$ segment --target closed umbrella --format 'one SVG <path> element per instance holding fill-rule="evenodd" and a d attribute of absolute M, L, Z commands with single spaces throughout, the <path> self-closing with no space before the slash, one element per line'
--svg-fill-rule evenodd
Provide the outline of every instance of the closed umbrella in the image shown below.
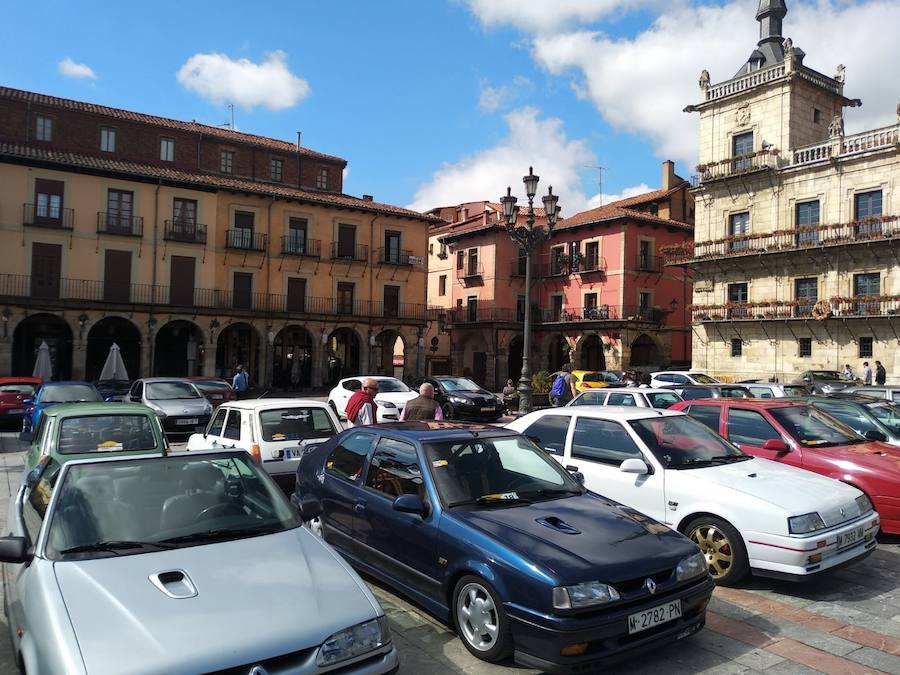
<path fill-rule="evenodd" d="M 33 377 L 40 378 L 45 381 L 51 380 L 53 373 L 49 347 L 43 340 L 39 348 L 33 372 Z"/>
<path fill-rule="evenodd" d="M 129 379 L 125 365 L 121 355 L 119 346 L 114 342 L 110 348 L 108 355 L 100 376 L 99 380 L 111 380 L 128 381 Z"/>

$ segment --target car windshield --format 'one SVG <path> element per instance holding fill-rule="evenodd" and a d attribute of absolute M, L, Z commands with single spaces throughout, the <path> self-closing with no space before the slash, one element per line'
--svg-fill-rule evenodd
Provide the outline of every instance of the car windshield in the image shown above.
<path fill-rule="evenodd" d="M 61 420 L 56 450 L 63 454 L 78 454 L 123 451 L 146 451 L 159 449 L 149 415 L 125 414 L 115 415 L 95 415 L 76 417 L 68 417 Z"/>
<path fill-rule="evenodd" d="M 17 394 L 32 395 L 35 389 L 34 385 L 28 384 L 4 384 L 0 386 L 0 394 Z"/>
<path fill-rule="evenodd" d="M 836 371 L 810 371 L 808 375 L 815 379 L 826 380 L 839 380 L 843 379 L 841 374 Z"/>
<path fill-rule="evenodd" d="M 587 405 L 601 405 L 607 395 L 607 391 L 585 391 L 572 400 L 568 405 L 572 406 Z"/>
<path fill-rule="evenodd" d="M 70 464 L 62 482 L 56 486 L 57 500 L 49 520 L 46 554 L 50 560 L 61 560 L 126 555 L 261 535 L 298 527 L 300 522 L 277 487 L 248 455 L 197 455 L 193 453 L 124 461 Z"/>
<path fill-rule="evenodd" d="M 804 406 L 789 406 L 770 409 L 770 414 L 778 421 L 788 434 L 805 447 L 827 447 L 854 444 L 863 442 L 867 440 L 827 413 L 810 405 Z"/>
<path fill-rule="evenodd" d="M 329 438 L 337 432 L 325 409 L 312 407 L 290 407 L 259 411 L 259 417 L 263 440 L 269 442 L 295 441 L 313 438 Z"/>
<path fill-rule="evenodd" d="M 665 468 L 678 470 L 700 468 L 708 466 L 748 460 L 752 458 L 747 455 L 699 422 L 686 415 L 631 420 L 629 424 L 657 459 Z"/>
<path fill-rule="evenodd" d="M 90 385 L 82 385 L 75 384 L 71 385 L 60 385 L 45 387 L 40 396 L 41 403 L 80 402 L 101 402 L 102 398 L 96 390 Z"/>
<path fill-rule="evenodd" d="M 482 438 L 426 443 L 424 447 L 427 463 L 430 467 L 440 499 L 446 507 L 469 506 L 486 508 L 509 506 L 583 493 L 583 489 L 576 480 L 554 460 L 529 440 L 519 435 L 486 439 Z"/>
<path fill-rule="evenodd" d="M 227 391 L 231 389 L 231 385 L 226 382 L 218 380 L 201 380 L 197 381 L 193 381 L 193 384 L 198 387 L 202 391 Z"/>
<path fill-rule="evenodd" d="M 389 378 L 391 379 L 378 379 L 377 382 L 379 386 L 379 393 L 404 393 L 412 391 L 408 386 L 398 379 Z"/>
<path fill-rule="evenodd" d="M 684 399 L 682 399 L 678 394 L 666 392 L 667 393 L 648 393 L 646 396 L 652 407 L 656 408 L 665 409 Z"/>
<path fill-rule="evenodd" d="M 868 403 L 864 404 L 871 414 L 877 418 L 880 422 L 890 429 L 893 434 L 900 434 L 900 406 L 880 401 L 876 403 Z"/>
<path fill-rule="evenodd" d="M 481 388 L 476 383 L 469 379 L 465 378 L 448 378 L 439 380 L 439 382 L 446 391 L 476 391 Z"/>
<path fill-rule="evenodd" d="M 691 373 L 689 376 L 696 382 L 700 384 L 713 384 L 719 381 L 705 374 L 701 373 Z"/>
<path fill-rule="evenodd" d="M 146 388 L 146 399 L 151 400 L 196 399 L 200 397 L 194 386 L 186 382 L 174 382 L 159 382 L 147 383 Z"/>

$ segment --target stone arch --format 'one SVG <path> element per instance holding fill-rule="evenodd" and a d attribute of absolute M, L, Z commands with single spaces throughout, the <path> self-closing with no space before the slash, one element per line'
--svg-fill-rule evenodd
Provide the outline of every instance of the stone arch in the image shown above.
<path fill-rule="evenodd" d="M 408 346 L 411 342 L 398 330 L 388 328 L 375 335 L 375 343 L 372 347 L 373 355 L 369 370 L 372 374 L 392 376 L 403 380 L 410 357 Z"/>
<path fill-rule="evenodd" d="M 488 366 L 487 357 L 489 350 L 489 342 L 481 331 L 472 331 L 461 340 L 458 350 L 460 358 L 455 360 L 457 367 L 461 366 L 461 375 L 468 377 L 481 386 L 486 386 L 488 378 Z"/>
<path fill-rule="evenodd" d="M 175 319 L 163 324 L 156 332 L 154 340 L 154 355 L 153 374 L 160 376 L 190 376 L 202 374 L 204 342 L 203 331 L 195 322 L 185 319 Z"/>
<path fill-rule="evenodd" d="M 126 369 L 130 378 L 135 379 L 140 378 L 142 338 L 139 327 L 130 319 L 116 315 L 104 317 L 93 324 L 87 332 L 85 375 L 87 380 L 95 380 L 99 378 L 111 347 L 114 342 L 119 348 Z"/>
<path fill-rule="evenodd" d="M 251 383 L 262 384 L 263 374 L 260 370 L 260 350 L 264 339 L 252 324 L 245 322 L 235 322 L 224 327 L 218 335 L 216 343 L 216 375 L 230 380 L 234 374 L 236 366 L 240 364 L 248 374 Z"/>
<path fill-rule="evenodd" d="M 599 334 L 593 332 L 586 334 L 579 338 L 575 349 L 574 362 L 577 368 L 581 370 L 598 371 L 607 370 L 603 343 Z"/>
<path fill-rule="evenodd" d="M 312 374 L 315 340 L 311 332 L 303 326 L 291 324 L 283 327 L 275 336 L 273 344 L 273 367 L 272 380 L 275 387 L 294 389 L 312 387 Z"/>
<path fill-rule="evenodd" d="M 515 387 L 521 376 L 524 352 L 524 336 L 516 334 L 510 339 L 507 351 L 507 376 L 501 384 L 505 385 L 507 379 L 512 380 Z M 534 370 L 534 365 L 531 369 Z"/>
<path fill-rule="evenodd" d="M 645 367 L 656 366 L 660 364 L 662 351 L 658 343 L 653 337 L 646 333 L 642 333 L 631 343 L 630 350 L 630 358 L 629 362 L 631 367 Z"/>
<path fill-rule="evenodd" d="M 332 330 L 325 345 L 326 369 L 325 382 L 332 386 L 339 380 L 345 377 L 358 375 L 362 374 L 362 363 L 363 345 L 367 343 L 356 329 L 348 326 L 339 326 Z"/>
<path fill-rule="evenodd" d="M 54 380 L 67 380 L 72 378 L 73 340 L 74 330 L 64 318 L 50 313 L 41 313 L 28 316 L 19 322 L 13 332 L 12 376 L 28 376 L 32 375 L 38 350 L 42 342 L 47 342 L 50 352 Z"/>
<path fill-rule="evenodd" d="M 570 358 L 570 346 L 566 336 L 560 333 L 549 336 L 546 347 L 547 361 L 547 369 L 551 374 L 561 370 L 563 365 L 569 362 Z"/>

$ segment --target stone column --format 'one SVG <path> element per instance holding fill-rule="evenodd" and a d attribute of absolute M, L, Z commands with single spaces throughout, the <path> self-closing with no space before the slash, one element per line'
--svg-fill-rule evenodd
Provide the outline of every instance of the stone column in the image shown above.
<path fill-rule="evenodd" d="M 217 351 L 217 344 L 215 340 L 211 344 L 207 343 L 204 347 L 202 370 L 202 374 L 206 376 L 216 376 L 215 367 L 216 367 Z"/>

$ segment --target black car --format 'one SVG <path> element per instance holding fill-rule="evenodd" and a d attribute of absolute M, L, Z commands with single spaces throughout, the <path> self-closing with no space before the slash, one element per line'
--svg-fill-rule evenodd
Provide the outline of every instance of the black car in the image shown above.
<path fill-rule="evenodd" d="M 692 385 L 681 385 L 667 386 L 663 388 L 671 389 L 681 395 L 684 400 L 692 400 L 710 398 L 754 398 L 748 387 L 741 385 L 718 383 L 716 384 Z"/>
<path fill-rule="evenodd" d="M 505 404 L 501 398 L 486 390 L 468 378 L 449 376 L 432 376 L 423 380 L 433 385 L 435 390 L 435 399 L 441 406 L 444 419 L 467 419 L 492 421 L 501 417 L 505 412 Z"/>

